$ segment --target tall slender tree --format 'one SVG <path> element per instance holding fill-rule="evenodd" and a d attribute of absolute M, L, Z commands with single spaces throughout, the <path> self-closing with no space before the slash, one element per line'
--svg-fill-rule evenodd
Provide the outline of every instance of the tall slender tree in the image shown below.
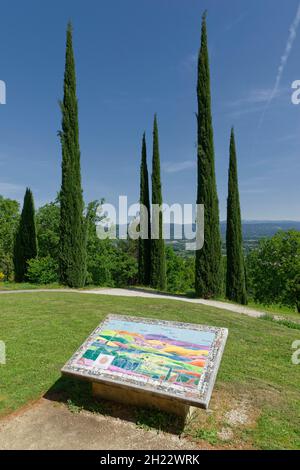
<path fill-rule="evenodd" d="M 219 211 L 215 172 L 213 132 L 211 110 L 210 78 L 206 22 L 206 13 L 204 13 L 202 19 L 201 44 L 198 60 L 198 76 L 197 87 L 198 107 L 197 120 L 198 130 L 197 134 L 198 140 L 197 154 L 198 166 L 198 175 L 197 204 L 204 204 L 204 244 L 202 249 L 196 251 L 195 274 L 195 285 L 196 295 L 200 297 L 209 298 L 218 294 L 220 290 L 221 278 L 221 243 L 219 223 Z"/>
<path fill-rule="evenodd" d="M 228 176 L 227 220 L 226 238 L 227 258 L 226 289 L 226 297 L 230 300 L 243 304 L 247 304 L 244 257 L 243 252 L 242 227 L 238 183 L 237 162 L 234 130 L 232 127 L 230 139 L 230 156 Z"/>
<path fill-rule="evenodd" d="M 163 236 L 163 224 L 162 203 L 162 194 L 160 170 L 159 140 L 158 133 L 157 118 L 155 114 L 154 118 L 153 139 L 152 179 L 152 228 L 151 233 L 152 237 L 151 242 L 151 286 L 158 289 L 164 290 L 166 287 L 166 270 L 165 247 Z"/>
<path fill-rule="evenodd" d="M 60 251 L 59 255 L 60 263 L 60 278 L 62 283 L 71 287 L 80 287 L 84 285 L 86 276 L 86 225 L 83 214 L 84 206 L 81 182 L 80 153 L 79 139 L 78 106 L 76 94 L 76 84 L 75 65 L 72 41 L 72 27 L 69 22 L 67 30 L 65 63 L 64 84 L 64 96 L 63 100 L 60 104 L 62 113 L 62 129 L 60 134 L 62 149 L 62 179 L 60 195 Z"/>
<path fill-rule="evenodd" d="M 15 282 L 22 282 L 26 279 L 27 269 L 27 262 L 31 259 L 36 257 L 38 252 L 35 216 L 35 212 L 33 196 L 31 191 L 28 187 L 25 193 L 23 207 L 16 235 L 14 247 L 14 260 Z"/>
<path fill-rule="evenodd" d="M 139 283 L 143 285 L 150 285 L 151 265 L 151 229 L 150 220 L 151 216 L 150 209 L 149 183 L 148 174 L 147 161 L 146 138 L 144 132 L 142 142 L 142 148 L 140 172 L 140 202 L 141 206 L 140 211 L 140 222 L 141 238 L 139 238 L 138 263 L 139 275 Z"/>

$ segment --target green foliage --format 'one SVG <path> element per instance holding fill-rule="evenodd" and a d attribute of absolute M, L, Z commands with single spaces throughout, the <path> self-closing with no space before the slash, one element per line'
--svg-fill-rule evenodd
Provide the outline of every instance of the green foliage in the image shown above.
<path fill-rule="evenodd" d="M 158 224 L 158 229 L 157 227 L 158 238 L 153 238 L 151 241 L 151 287 L 163 290 L 166 288 L 166 270 L 165 247 L 163 236 L 163 218 L 162 211 L 159 211 Z M 153 148 L 152 171 L 152 204 L 158 206 L 162 207 L 162 192 L 161 185 L 160 166 L 159 143 L 157 120 L 156 114 L 154 118 L 153 139 Z M 152 220 L 152 227 L 154 223 L 153 220 L 155 216 Z"/>
<path fill-rule="evenodd" d="M 35 258 L 28 261 L 28 267 L 27 274 L 26 278 L 27 278 L 29 282 L 37 284 L 49 284 L 58 282 L 58 264 L 56 260 L 49 256 L 44 257 Z"/>
<path fill-rule="evenodd" d="M 115 243 L 108 239 L 102 240 L 97 239 L 93 245 L 93 249 L 89 245 L 88 256 L 88 279 L 91 284 L 103 286 L 118 287 L 122 287 L 135 284 L 137 280 L 137 274 L 138 270 L 136 258 L 126 251 L 124 244 L 119 242 Z"/>
<path fill-rule="evenodd" d="M 17 228 L 19 220 L 19 204 L 16 200 L 7 199 L 0 195 L 0 271 L 3 272 L 5 280 L 11 280 L 13 273 L 13 251 L 15 235 Z"/>
<path fill-rule="evenodd" d="M 98 208 L 102 201 L 95 200 L 88 204 L 87 211 L 87 284 L 113 286 L 114 284 L 111 271 L 111 264 L 113 249 L 112 243 L 109 239 L 101 240 L 97 237 L 96 228 L 96 224 L 102 220 L 104 216 L 100 214 Z"/>
<path fill-rule="evenodd" d="M 27 262 L 37 256 L 37 239 L 36 232 L 35 213 L 33 197 L 31 190 L 27 187 L 25 194 L 23 207 L 15 239 L 14 250 L 14 260 L 15 282 L 22 282 L 26 279 L 27 269 Z"/>
<path fill-rule="evenodd" d="M 155 430 L 158 432 L 168 432 L 175 427 L 179 427 L 180 421 L 180 417 L 159 410 L 153 409 L 146 409 L 140 408 L 135 410 L 136 425 L 139 429 L 150 430 Z"/>
<path fill-rule="evenodd" d="M 62 114 L 62 130 L 60 134 L 62 149 L 62 180 L 60 196 L 60 245 L 59 250 L 60 272 L 60 278 L 62 283 L 71 287 L 80 287 L 84 286 L 86 278 L 86 226 L 83 214 L 84 207 L 81 183 L 80 156 L 79 136 L 78 113 L 78 107 L 76 93 L 76 83 L 75 66 L 72 42 L 72 29 L 69 23 L 67 31 L 64 84 L 64 95 L 63 102 L 60 103 Z"/>
<path fill-rule="evenodd" d="M 194 285 L 195 271 L 195 266 L 193 258 L 184 258 L 181 256 L 176 254 L 173 248 L 167 245 L 166 250 L 167 281 L 167 290 L 174 293 L 185 293 L 193 289 Z"/>
<path fill-rule="evenodd" d="M 88 247 L 87 258 L 87 284 L 92 284 L 102 286 L 107 286 L 114 287 L 114 281 L 112 275 L 112 265 L 115 257 L 114 248 L 110 239 L 104 240 L 96 239 L 92 245 L 89 241 Z"/>
<path fill-rule="evenodd" d="M 210 79 L 206 24 L 206 16 L 204 13 L 202 21 L 201 44 L 198 61 L 198 76 L 197 89 L 198 105 L 197 122 L 198 130 L 197 134 L 198 144 L 197 159 L 198 157 L 198 173 L 197 204 L 204 204 L 204 244 L 202 249 L 196 251 L 195 288 L 197 297 L 209 298 L 219 294 L 220 288 L 221 242 L 219 224 L 219 211 L 215 172 L 213 132 L 211 110 Z"/>
<path fill-rule="evenodd" d="M 300 312 L 300 232 L 292 230 L 285 232 L 279 232 L 270 239 L 266 239 L 261 241 L 258 248 L 250 252 L 247 258 L 247 271 L 250 294 L 259 302 L 266 305 L 276 303 L 296 307 Z"/>
<path fill-rule="evenodd" d="M 247 304 L 245 272 L 242 232 L 241 217 L 238 183 L 237 164 L 235 140 L 233 127 L 230 138 L 230 157 L 228 177 L 227 219 L 226 243 L 227 263 L 226 286 L 226 297 L 230 300 L 243 304 Z"/>
<path fill-rule="evenodd" d="M 37 235 L 39 251 L 39 257 L 45 257 L 50 256 L 58 261 L 59 251 L 59 234 L 60 216 L 60 212 L 59 201 L 58 200 L 46 204 L 38 209 L 36 216 Z"/>
<path fill-rule="evenodd" d="M 219 439 L 216 430 L 210 430 L 198 428 L 194 433 L 194 437 L 198 439 L 208 441 L 211 445 L 215 445 L 219 443 L 220 440 Z"/>
<path fill-rule="evenodd" d="M 221 297 L 225 297 L 226 291 L 226 281 L 227 263 L 227 257 L 224 255 L 223 254 L 221 258 L 220 273 L 220 280 L 221 278 L 220 287 L 220 295 Z"/>
<path fill-rule="evenodd" d="M 144 231 L 143 236 L 148 238 L 139 238 L 138 261 L 139 283 L 143 285 L 150 285 L 151 265 L 151 243 L 150 206 L 149 185 L 147 163 L 147 157 L 145 133 L 144 132 L 142 143 L 142 152 L 140 174 L 140 204 L 142 205 L 140 213 L 140 226 L 144 227 Z"/>
<path fill-rule="evenodd" d="M 110 412 L 111 408 L 108 402 L 103 401 L 95 400 L 92 394 L 92 384 L 88 382 L 83 381 L 79 381 L 71 377 L 63 376 L 52 385 L 51 390 L 55 395 L 59 394 L 59 396 L 65 400 L 70 411 L 75 413 L 79 411 L 84 410 L 89 411 L 96 414 L 97 413 L 106 414 Z"/>
<path fill-rule="evenodd" d="M 132 256 L 129 249 L 130 241 L 124 243 L 124 240 L 121 240 L 121 242 L 117 243 L 115 247 L 115 254 L 114 261 L 112 264 L 112 275 L 114 282 L 115 286 L 120 287 L 124 287 L 130 285 L 137 284 L 138 266 L 136 257 Z"/>
<path fill-rule="evenodd" d="M 297 323 L 292 321 L 288 319 L 284 319 L 280 318 L 279 319 L 268 313 L 267 313 L 259 318 L 262 320 L 274 322 L 280 325 L 287 327 L 287 328 L 296 329 L 300 330 L 300 323 Z"/>
<path fill-rule="evenodd" d="M 73 399 L 68 399 L 67 402 L 67 406 L 69 411 L 74 414 L 79 414 L 84 408 L 83 406 L 79 406 L 75 403 L 71 400 Z"/>
<path fill-rule="evenodd" d="M 116 287 L 126 286 L 137 282 L 137 243 L 133 240 L 121 240 L 114 242 L 108 238 L 103 240 L 97 237 L 96 226 L 104 217 L 101 210 L 102 201 L 93 201 L 88 205 L 87 212 L 87 268 L 88 272 L 87 283 L 96 285 Z"/>

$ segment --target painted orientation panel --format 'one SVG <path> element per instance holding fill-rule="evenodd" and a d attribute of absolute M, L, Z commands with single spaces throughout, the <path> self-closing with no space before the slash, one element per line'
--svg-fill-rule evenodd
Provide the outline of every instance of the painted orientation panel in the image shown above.
<path fill-rule="evenodd" d="M 207 408 L 211 395 L 228 334 L 228 329 L 202 325 L 158 320 L 149 318 L 133 317 L 117 315 L 109 315 L 93 332 L 62 369 L 63 374 L 87 379 L 93 382 L 114 383 L 120 386 L 138 389 L 161 395 L 175 398 L 187 404 Z"/>

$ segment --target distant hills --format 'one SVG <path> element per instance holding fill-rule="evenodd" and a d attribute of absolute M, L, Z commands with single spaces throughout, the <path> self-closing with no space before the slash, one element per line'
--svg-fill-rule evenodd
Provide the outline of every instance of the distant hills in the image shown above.
<path fill-rule="evenodd" d="M 248 221 L 246 220 L 242 222 L 242 226 L 243 236 L 244 240 L 257 240 L 264 237 L 271 237 L 280 230 L 286 231 L 287 230 L 292 229 L 300 231 L 300 221 Z M 177 239 L 179 237 L 175 235 L 178 234 L 184 229 L 180 225 L 171 224 L 170 230 L 171 236 L 171 240 Z M 225 241 L 226 235 L 226 221 L 221 221 L 220 226 L 221 236 Z M 191 225 L 186 225 L 185 229 L 191 229 Z M 192 230 L 195 231 L 195 224 L 193 224 Z"/>
<path fill-rule="evenodd" d="M 271 237 L 280 230 L 285 231 L 291 229 L 295 230 L 300 231 L 300 221 L 272 221 L 246 220 L 242 222 L 243 236 L 244 240 L 257 240 L 264 237 Z M 183 226 L 176 224 L 171 224 L 170 229 L 170 239 L 173 240 L 179 239 L 177 235 L 183 232 Z M 220 228 L 222 239 L 225 240 L 226 236 L 226 221 L 220 221 Z M 185 225 L 186 233 L 188 229 L 195 231 L 195 224 L 194 223 L 191 229 L 191 225 Z M 120 228 L 121 226 L 117 225 L 116 227 L 117 237 L 119 234 Z M 164 225 L 164 231 L 168 233 L 167 227 L 168 226 Z M 123 233 L 124 231 L 124 224 L 123 227 Z"/>
<path fill-rule="evenodd" d="M 284 231 L 291 229 L 300 231 L 300 221 L 243 221 L 242 224 L 243 238 L 244 250 L 246 253 L 257 246 L 260 239 L 264 238 L 271 237 L 281 230 Z M 189 254 L 188 252 L 185 252 L 185 239 L 180 240 L 176 234 L 180 233 L 180 230 L 184 230 L 182 226 L 171 224 L 171 236 L 167 243 L 172 244 L 173 247 L 177 252 Z M 222 251 L 225 255 L 226 248 L 225 244 L 226 240 L 226 221 L 222 221 L 220 224 L 220 228 L 222 240 Z M 185 229 L 190 228 L 191 230 L 191 226 L 186 226 Z M 195 225 L 193 225 L 193 231 L 195 231 Z"/>
<path fill-rule="evenodd" d="M 287 231 L 285 230 L 294 229 L 300 231 L 300 221 L 243 221 L 242 224 L 243 236 L 244 240 L 256 240 L 260 238 L 267 237 L 271 237 L 280 230 Z M 226 222 L 222 221 L 220 225 L 222 238 L 226 238 Z"/>
<path fill-rule="evenodd" d="M 242 222 L 242 226 L 244 246 L 246 252 L 255 247 L 260 239 L 273 236 L 280 230 L 285 231 L 292 229 L 300 231 L 300 221 L 257 221 L 255 220 L 251 221 L 246 220 Z M 172 244 L 176 251 L 185 251 L 185 237 L 180 238 L 179 234 L 183 232 L 183 226 L 176 224 L 171 224 L 170 229 L 170 236 L 165 235 L 167 243 Z M 222 240 L 223 252 L 225 248 L 226 234 L 226 221 L 221 221 L 220 228 Z M 195 224 L 192 225 L 185 225 L 185 232 L 186 234 L 192 230 L 195 234 Z M 116 228 L 118 238 L 120 226 L 118 224 Z M 168 234 L 167 226 L 164 224 L 164 232 Z"/>

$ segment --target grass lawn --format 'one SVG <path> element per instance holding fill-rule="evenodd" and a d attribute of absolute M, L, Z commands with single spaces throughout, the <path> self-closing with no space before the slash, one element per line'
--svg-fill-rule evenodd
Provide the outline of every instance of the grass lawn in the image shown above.
<path fill-rule="evenodd" d="M 200 412 L 185 430 L 186 435 L 197 440 L 203 440 L 217 447 L 280 449 L 300 449 L 300 366 L 291 364 L 292 341 L 300 339 L 300 332 L 274 323 L 204 306 L 168 300 L 85 295 L 73 293 L 33 293 L 0 296 L 0 340 L 5 341 L 7 350 L 7 365 L 0 365 L 0 417 L 5 415 L 38 398 L 51 389 L 63 390 L 71 407 L 78 407 L 73 395 L 76 390 L 77 404 L 82 393 L 82 404 L 89 393 L 89 385 L 70 381 L 58 381 L 61 367 L 88 335 L 108 313 L 116 313 L 222 326 L 229 328 L 229 336 L 211 403 L 212 413 Z M 226 443 L 220 440 L 220 433 L 225 430 L 230 437 Z M 138 426 L 145 422 L 139 418 Z"/>
<path fill-rule="evenodd" d="M 279 315 L 289 317 L 292 319 L 296 319 L 300 320 L 300 313 L 296 311 L 296 308 L 294 308 L 277 304 L 266 305 L 257 303 L 251 300 L 247 303 L 249 307 L 255 309 Z"/>
<path fill-rule="evenodd" d="M 3 281 L 5 282 L 0 282 L 0 291 L 20 290 L 24 290 L 33 289 L 31 290 L 40 289 L 55 289 L 62 288 L 65 287 L 58 283 L 48 284 L 45 285 L 41 284 L 35 284 L 27 282 L 19 283 L 7 281 Z"/>
<path fill-rule="evenodd" d="M 247 307 L 256 310 L 272 314 L 289 317 L 292 319 L 299 319 L 300 321 L 300 313 L 296 311 L 296 308 L 293 308 L 288 306 L 277 304 L 272 304 L 268 305 L 256 302 L 250 298 L 251 299 L 248 299 Z M 236 303 L 232 301 L 230 301 L 224 297 L 220 297 L 216 299 L 227 303 Z"/>

